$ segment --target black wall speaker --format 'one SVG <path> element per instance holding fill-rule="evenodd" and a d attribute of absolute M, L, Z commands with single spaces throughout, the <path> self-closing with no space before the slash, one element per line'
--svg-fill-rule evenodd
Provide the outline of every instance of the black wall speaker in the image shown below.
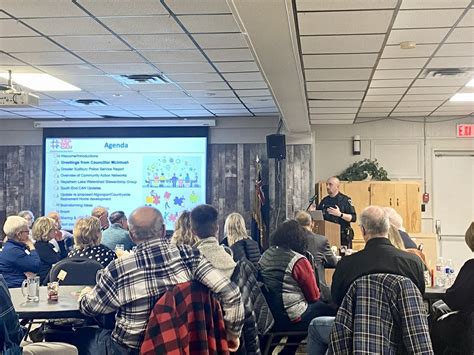
<path fill-rule="evenodd" d="M 274 134 L 270 135 L 266 135 L 267 150 L 267 158 L 272 159 L 270 158 L 282 160 L 286 158 L 286 144 L 285 135 L 281 134 Z"/>

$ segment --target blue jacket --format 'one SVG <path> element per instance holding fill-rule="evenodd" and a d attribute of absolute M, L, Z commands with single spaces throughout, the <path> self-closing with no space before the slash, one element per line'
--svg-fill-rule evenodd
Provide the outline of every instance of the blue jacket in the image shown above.
<path fill-rule="evenodd" d="M 109 248 L 109 249 L 114 250 L 117 244 L 123 244 L 125 250 L 130 251 L 135 244 L 131 240 L 128 231 L 122 228 L 117 224 L 111 224 L 110 227 L 102 232 L 102 239 L 101 243 Z"/>
<path fill-rule="evenodd" d="M 0 255 L 0 274 L 2 274 L 9 288 L 21 287 L 22 282 L 26 277 L 24 273 L 29 272 L 38 273 L 39 271 L 41 262 L 36 250 L 29 252 L 25 245 L 19 242 L 10 239 L 5 243 Z"/>

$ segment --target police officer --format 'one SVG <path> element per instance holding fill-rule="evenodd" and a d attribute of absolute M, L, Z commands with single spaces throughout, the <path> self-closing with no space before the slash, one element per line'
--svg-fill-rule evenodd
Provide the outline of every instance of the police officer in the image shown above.
<path fill-rule="evenodd" d="M 352 228 L 350 227 L 350 223 L 356 221 L 356 213 L 350 197 L 347 196 L 339 192 L 340 180 L 336 177 L 332 176 L 327 180 L 326 185 L 328 196 L 322 199 L 317 208 L 318 209 L 323 211 L 323 215 L 325 220 L 335 223 L 340 224 L 341 240 L 341 245 L 345 245 L 349 248 L 352 248 L 352 239 L 354 235 Z"/>

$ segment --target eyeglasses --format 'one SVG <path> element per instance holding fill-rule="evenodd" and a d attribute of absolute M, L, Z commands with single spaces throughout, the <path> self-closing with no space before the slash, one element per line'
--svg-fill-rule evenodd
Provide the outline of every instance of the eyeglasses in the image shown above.
<path fill-rule="evenodd" d="M 19 231 L 19 233 L 28 233 L 31 231 L 27 230 L 23 230 Z"/>

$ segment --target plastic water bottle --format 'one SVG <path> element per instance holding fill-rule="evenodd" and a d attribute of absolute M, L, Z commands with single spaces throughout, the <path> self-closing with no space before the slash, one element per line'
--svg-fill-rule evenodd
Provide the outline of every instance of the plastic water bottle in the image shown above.
<path fill-rule="evenodd" d="M 454 270 L 452 264 L 452 260 L 450 259 L 448 259 L 445 264 L 444 267 L 445 281 L 445 285 L 443 286 L 447 288 L 451 287 L 454 282 Z"/>
<path fill-rule="evenodd" d="M 439 257 L 436 264 L 435 277 L 435 286 L 438 287 L 444 287 L 445 285 L 445 272 L 444 257 Z"/>

